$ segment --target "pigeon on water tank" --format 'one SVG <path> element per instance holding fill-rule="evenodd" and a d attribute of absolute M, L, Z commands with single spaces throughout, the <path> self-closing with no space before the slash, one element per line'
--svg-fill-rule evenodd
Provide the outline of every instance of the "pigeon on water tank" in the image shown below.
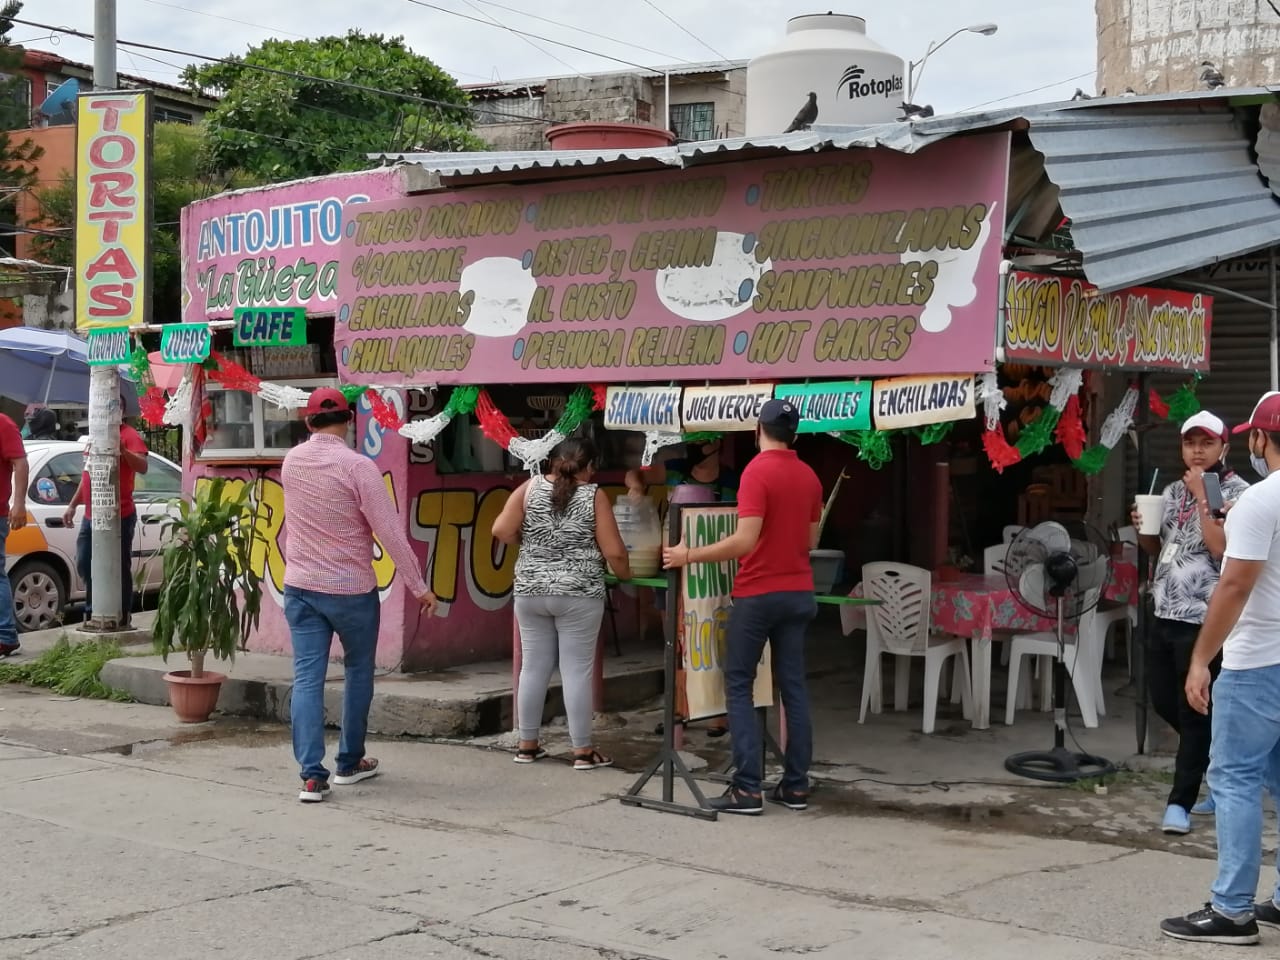
<path fill-rule="evenodd" d="M 806 104 L 802 107 L 784 133 L 796 132 L 808 129 L 817 119 L 819 112 L 816 92 L 810 92 Z"/>
<path fill-rule="evenodd" d="M 898 120 L 910 120 L 928 118 L 934 116 L 934 108 L 930 105 L 918 105 L 904 102 L 900 105 L 905 115 Z"/>
<path fill-rule="evenodd" d="M 1225 85 L 1225 80 L 1223 75 L 1213 62 L 1205 60 L 1201 64 L 1202 69 L 1199 77 L 1203 84 L 1211 90 L 1219 88 Z"/>
<path fill-rule="evenodd" d="M 1073 101 L 1089 100 L 1093 98 L 1084 92 L 1081 88 L 1077 88 L 1071 99 Z M 1105 89 L 1102 94 L 1105 95 Z"/>

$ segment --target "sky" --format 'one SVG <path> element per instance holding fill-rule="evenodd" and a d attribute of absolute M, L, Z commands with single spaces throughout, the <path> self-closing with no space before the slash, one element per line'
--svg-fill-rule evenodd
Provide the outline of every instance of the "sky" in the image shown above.
<path fill-rule="evenodd" d="M 434 61 L 464 84 L 602 72 L 672 64 L 751 58 L 778 43 L 789 17 L 832 10 L 866 17 L 869 37 L 909 62 L 920 59 L 933 43 L 966 26 L 993 22 L 999 29 L 992 37 L 963 32 L 930 57 L 915 99 L 940 113 L 1068 99 L 1078 87 L 1094 93 L 1095 21 L 1093 0 L 1035 0 L 1019 4 L 989 0 L 908 0 L 834 8 L 791 0 L 390 0 L 117 0 L 118 37 L 213 57 L 240 54 L 268 37 L 288 39 L 345 33 L 349 29 L 404 36 L 410 48 Z M 26 0 L 20 18 L 92 32 L 92 0 Z M 120 48 L 118 71 L 175 84 L 187 56 Z M 74 61 L 92 62 L 92 42 L 64 35 L 56 44 L 47 31 L 17 25 L 11 36 L 28 47 L 52 51 Z M 545 39 L 522 37 L 505 28 L 536 34 Z"/>

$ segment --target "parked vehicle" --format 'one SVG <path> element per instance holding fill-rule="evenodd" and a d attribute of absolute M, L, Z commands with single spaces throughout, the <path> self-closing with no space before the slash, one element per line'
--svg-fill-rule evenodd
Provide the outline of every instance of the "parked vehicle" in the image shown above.
<path fill-rule="evenodd" d="M 62 517 L 79 484 L 84 467 L 85 441 L 31 441 L 26 442 L 30 474 L 26 500 L 30 521 L 24 529 L 11 533 L 6 542 L 6 567 L 13 590 L 15 613 L 20 632 L 51 628 L 62 621 L 66 605 L 85 600 L 85 586 L 76 568 L 76 542 L 82 510 L 74 527 L 65 528 Z M 139 516 L 133 549 L 135 596 L 158 591 L 162 574 L 159 556 L 162 523 L 169 511 L 169 502 L 181 494 L 181 470 L 175 463 L 155 454 L 149 454 L 149 471 L 136 477 L 134 498 Z"/>

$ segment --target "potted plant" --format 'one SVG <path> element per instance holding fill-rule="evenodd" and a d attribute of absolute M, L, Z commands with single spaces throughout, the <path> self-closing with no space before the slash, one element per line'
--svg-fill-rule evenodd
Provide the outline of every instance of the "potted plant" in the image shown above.
<path fill-rule="evenodd" d="M 228 496 L 225 478 L 217 478 L 206 484 L 199 484 L 191 500 L 175 500 L 163 528 L 162 566 L 163 576 L 153 630 L 154 646 L 164 659 L 176 648 L 185 652 L 191 669 L 166 673 L 171 705 L 181 722 L 206 722 L 216 705 L 225 674 L 205 671 L 205 655 L 233 662 L 237 647 L 258 624 L 261 598 L 261 581 L 249 563 L 256 527 L 249 513 L 249 486 L 245 486 L 237 496 Z"/>

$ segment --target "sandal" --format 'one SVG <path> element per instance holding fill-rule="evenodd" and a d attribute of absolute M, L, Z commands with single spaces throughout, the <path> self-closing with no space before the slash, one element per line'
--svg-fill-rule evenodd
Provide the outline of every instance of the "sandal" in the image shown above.
<path fill-rule="evenodd" d="M 532 748 L 519 748 L 513 758 L 513 762 L 524 764 L 532 763 L 547 756 L 547 751 L 539 746 Z"/>
<path fill-rule="evenodd" d="M 598 750 L 593 749 L 585 753 L 575 754 L 573 764 L 573 770 L 590 770 L 612 766 L 613 760 L 601 754 Z"/>

